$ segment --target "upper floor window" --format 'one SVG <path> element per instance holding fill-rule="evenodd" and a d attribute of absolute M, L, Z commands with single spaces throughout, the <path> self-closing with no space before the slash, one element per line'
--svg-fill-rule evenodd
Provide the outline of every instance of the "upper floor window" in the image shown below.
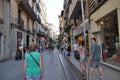
<path fill-rule="evenodd" d="M 22 17 L 21 16 L 21 11 L 22 10 L 18 9 L 18 18 Z"/>
<path fill-rule="evenodd" d="M 29 25 L 29 17 L 27 17 L 27 25 Z"/>

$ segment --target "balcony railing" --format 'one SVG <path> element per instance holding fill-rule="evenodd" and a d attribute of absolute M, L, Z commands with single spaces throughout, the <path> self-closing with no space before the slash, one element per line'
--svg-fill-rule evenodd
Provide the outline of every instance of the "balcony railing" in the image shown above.
<path fill-rule="evenodd" d="M 41 11 L 39 3 L 36 3 L 36 6 L 39 12 Z"/>
<path fill-rule="evenodd" d="M 37 34 L 39 36 L 44 36 L 43 32 L 40 30 L 39 31 Z"/>
<path fill-rule="evenodd" d="M 31 19 L 35 21 L 37 18 L 35 13 L 30 5 L 27 1 L 28 0 L 19 0 L 18 2 L 18 6 L 20 6 L 27 14 L 27 15 L 31 17 Z M 34 0 L 34 1 L 35 1 L 36 0 Z"/>
<path fill-rule="evenodd" d="M 33 2 L 36 2 L 36 0 L 33 0 Z"/>
<path fill-rule="evenodd" d="M 39 15 L 37 19 L 37 20 L 39 24 L 41 23 L 41 19 Z"/>
<path fill-rule="evenodd" d="M 108 0 L 89 0 L 89 12 L 92 13 L 93 12 L 98 8 L 106 1 Z"/>
<path fill-rule="evenodd" d="M 32 31 L 33 34 L 36 34 L 37 30 L 36 32 L 35 28 L 33 28 Z"/>
<path fill-rule="evenodd" d="M 27 25 L 26 30 L 29 34 L 31 31 L 30 27 L 31 26 Z"/>
<path fill-rule="evenodd" d="M 20 26 L 20 27 L 24 29 L 24 20 L 20 17 L 18 17 L 18 23 Z"/>

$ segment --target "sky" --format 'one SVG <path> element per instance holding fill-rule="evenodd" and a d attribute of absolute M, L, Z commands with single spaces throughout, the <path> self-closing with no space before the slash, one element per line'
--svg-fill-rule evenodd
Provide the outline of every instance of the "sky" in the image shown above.
<path fill-rule="evenodd" d="M 59 29 L 59 20 L 58 15 L 62 14 L 61 13 L 61 10 L 63 10 L 63 1 L 65 0 L 43 0 L 44 4 L 45 3 L 47 11 L 46 11 L 49 23 L 51 23 L 57 28 L 55 29 Z"/>

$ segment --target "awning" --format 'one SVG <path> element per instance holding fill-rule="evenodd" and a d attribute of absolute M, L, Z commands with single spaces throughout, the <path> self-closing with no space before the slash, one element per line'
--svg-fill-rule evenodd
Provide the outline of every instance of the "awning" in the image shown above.
<path fill-rule="evenodd" d="M 83 23 L 79 25 L 78 28 L 75 29 L 74 33 L 74 37 L 78 36 L 84 32 L 84 30 Z M 89 30 L 90 26 L 89 24 L 89 20 L 87 18 L 85 21 L 85 31 Z"/>

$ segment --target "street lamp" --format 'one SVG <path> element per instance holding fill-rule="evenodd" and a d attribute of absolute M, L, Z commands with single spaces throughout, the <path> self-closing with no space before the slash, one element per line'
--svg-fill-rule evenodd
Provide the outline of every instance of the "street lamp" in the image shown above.
<path fill-rule="evenodd" d="M 82 14 L 83 28 L 84 32 L 84 37 L 85 49 L 85 74 L 86 80 L 88 80 L 88 71 L 89 73 L 88 69 L 88 64 L 87 57 L 87 53 L 86 49 L 87 51 L 86 42 L 86 35 L 85 22 L 84 11 L 84 7 L 83 0 L 81 0 L 81 4 Z"/>

